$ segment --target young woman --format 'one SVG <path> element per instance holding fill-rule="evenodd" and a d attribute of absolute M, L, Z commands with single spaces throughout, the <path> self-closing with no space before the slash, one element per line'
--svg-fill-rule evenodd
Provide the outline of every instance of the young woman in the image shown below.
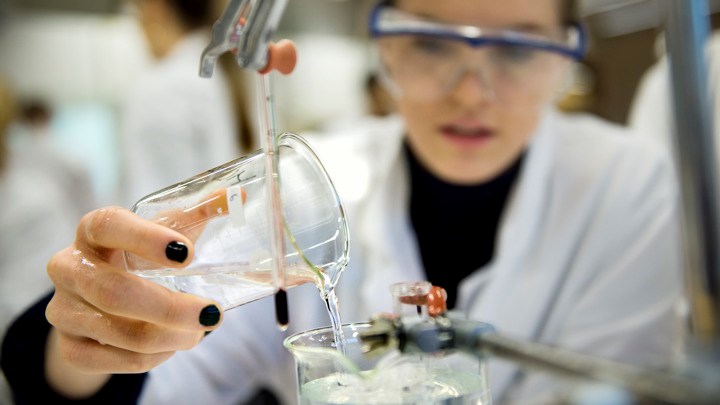
<path fill-rule="evenodd" d="M 315 144 L 344 198 L 352 231 L 352 258 L 337 287 L 345 322 L 366 321 L 371 314 L 392 308 L 387 285 L 399 281 L 427 279 L 448 289 L 450 306 L 515 337 L 561 346 L 593 355 L 644 365 L 668 362 L 680 333 L 677 306 L 681 298 L 676 197 L 669 161 L 658 151 L 625 136 L 620 129 L 587 116 L 571 117 L 554 112 L 551 101 L 563 86 L 572 60 L 581 57 L 585 41 L 570 11 L 572 3 L 558 0 L 400 0 L 381 3 L 372 13 L 370 27 L 381 55 L 383 79 L 396 98 L 399 116 L 368 132 L 357 128 Z M 126 273 L 118 252 L 128 250 L 165 266 L 183 266 L 192 260 L 193 242 L 172 230 L 141 220 L 123 208 L 108 208 L 88 214 L 79 226 L 76 242 L 49 262 L 48 272 L 56 286 L 55 294 L 18 322 L 6 340 L 2 364 L 19 397 L 48 394 L 77 398 L 111 398 L 121 392 L 147 403 L 239 403 L 259 386 L 271 387 L 284 400 L 293 401 L 295 390 L 291 364 L 281 344 L 284 336 L 276 331 L 271 302 L 259 301 L 222 314 L 216 304 L 198 297 L 175 293 Z M 521 372 L 509 363 L 490 364 L 491 391 L 495 401 L 529 403 L 557 400 L 567 392 L 559 380 Z M 291 326 L 295 331 L 329 323 L 321 302 L 312 286 L 290 290 Z M 21 341 L 34 348 L 33 375 L 23 374 L 20 357 L 12 355 Z M 46 305 L 50 326 L 41 318 Z"/>

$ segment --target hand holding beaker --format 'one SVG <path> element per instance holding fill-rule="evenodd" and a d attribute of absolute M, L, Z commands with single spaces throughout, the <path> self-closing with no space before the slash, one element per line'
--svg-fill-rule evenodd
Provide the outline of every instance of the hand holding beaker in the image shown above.
<path fill-rule="evenodd" d="M 79 226 L 74 243 L 54 256 L 48 264 L 47 272 L 55 285 L 55 293 L 46 310 L 47 319 L 54 326 L 49 337 L 46 364 L 47 380 L 57 391 L 66 395 L 79 396 L 90 394 L 101 387 L 112 373 L 135 373 L 147 371 L 168 359 L 175 351 L 190 349 L 200 342 L 206 332 L 215 329 L 223 317 L 218 304 L 210 300 L 187 294 L 179 294 L 126 272 L 122 260 L 122 252 L 126 251 L 144 259 L 171 268 L 180 269 L 193 259 L 194 244 L 189 238 L 169 228 L 145 220 L 125 209 L 114 207 L 94 211 L 84 217 Z"/>

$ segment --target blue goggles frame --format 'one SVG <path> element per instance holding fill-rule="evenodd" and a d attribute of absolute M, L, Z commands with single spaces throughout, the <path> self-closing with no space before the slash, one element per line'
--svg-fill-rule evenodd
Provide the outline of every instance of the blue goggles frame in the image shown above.
<path fill-rule="evenodd" d="M 463 27 L 444 24 L 421 19 L 417 16 L 417 22 L 429 26 L 427 29 L 410 27 L 394 28 L 381 27 L 380 21 L 383 12 L 389 9 L 395 9 L 386 1 L 381 1 L 371 11 L 369 21 L 369 30 L 371 37 L 376 38 L 388 36 L 413 35 L 448 39 L 464 42 L 473 47 L 478 47 L 490 45 L 504 45 L 530 47 L 559 54 L 578 61 L 583 59 L 587 50 L 587 35 L 582 25 L 576 22 L 570 26 L 577 34 L 576 47 L 563 46 L 550 40 L 543 40 L 531 35 L 515 32 L 508 30 L 509 35 L 484 35 L 478 31 L 479 27 L 469 26 Z M 475 30 L 475 35 L 467 33 L 468 29 Z"/>

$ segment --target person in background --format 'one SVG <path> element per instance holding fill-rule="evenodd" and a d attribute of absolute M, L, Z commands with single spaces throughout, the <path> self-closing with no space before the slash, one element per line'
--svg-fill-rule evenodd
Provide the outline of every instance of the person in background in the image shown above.
<path fill-rule="evenodd" d="M 75 210 L 70 214 L 72 220 L 79 220 L 84 214 L 97 207 L 97 200 L 95 191 L 93 187 L 89 166 L 75 155 L 70 154 L 54 132 L 52 128 L 53 110 L 49 103 L 39 99 L 31 99 L 20 103 L 18 118 L 12 126 L 11 132 L 14 142 L 14 146 L 12 152 L 18 162 L 22 162 L 25 166 L 43 170 L 45 176 L 53 177 L 58 186 L 66 192 L 74 201 Z"/>
<path fill-rule="evenodd" d="M 217 69 L 212 79 L 201 79 L 198 74 L 200 55 L 210 41 L 210 29 L 218 7 L 217 1 L 197 0 L 135 0 L 139 21 L 155 63 L 138 81 L 127 97 L 121 112 L 120 129 L 121 174 L 120 201 L 128 207 L 145 195 L 237 157 L 242 152 L 252 151 L 255 146 L 244 110 L 244 97 L 241 80 L 236 71 L 228 71 L 229 64 L 227 60 L 220 64 L 227 69 Z"/>
<path fill-rule="evenodd" d="M 584 43 L 571 0 L 398 0 L 380 2 L 370 16 L 370 30 L 379 49 L 384 82 L 395 99 L 398 114 L 371 128 L 348 127 L 342 134 L 312 140 L 343 198 L 351 230 L 352 256 L 336 290 L 344 322 L 366 321 L 373 314 L 393 308 L 388 286 L 399 281 L 427 280 L 448 290 L 448 306 L 471 319 L 488 322 L 501 332 L 521 339 L 555 345 L 595 356 L 643 366 L 664 366 L 672 362 L 682 336 L 682 285 L 676 185 L 670 160 L 663 150 L 626 134 L 623 129 L 593 117 L 561 114 L 552 107 L 573 61 L 582 58 Z M 110 399 L 129 402 L 238 404 L 247 399 L 258 386 L 268 386 L 287 403 L 295 402 L 294 372 L 289 354 L 282 349 L 283 335 L 276 330 L 272 300 L 261 300 L 224 313 L 212 300 L 171 291 L 125 271 L 120 252 L 129 251 L 163 267 L 182 267 L 193 261 L 193 240 L 175 231 L 141 219 L 125 209 L 110 207 L 91 213 L 81 221 L 75 243 L 55 256 L 47 268 L 56 290 L 17 321 L 3 343 L 2 365 L 18 399 L 30 402 L 41 398 Z M 488 371 L 493 402 L 526 404 L 570 402 L 572 386 L 543 374 L 523 373 L 515 364 L 492 361 Z M 329 324 L 325 307 L 313 285 L 289 290 L 291 333 Z"/>
<path fill-rule="evenodd" d="M 52 285 L 45 271 L 46 264 L 55 252 L 70 243 L 79 218 L 77 202 L 89 196 L 70 194 L 58 179 L 67 173 L 67 166 L 58 164 L 57 155 L 33 142 L 23 145 L 20 151 L 9 148 L 7 136 L 12 123 L 21 120 L 21 109 L 17 107 L 9 86 L 0 77 L 0 230 L 0 327 L 0 335 L 3 336 L 14 318 L 39 298 L 43 296 Z M 10 395 L 4 379 L 0 375 L 0 403 L 8 403 Z M 33 156 L 31 145 L 38 146 Z"/>

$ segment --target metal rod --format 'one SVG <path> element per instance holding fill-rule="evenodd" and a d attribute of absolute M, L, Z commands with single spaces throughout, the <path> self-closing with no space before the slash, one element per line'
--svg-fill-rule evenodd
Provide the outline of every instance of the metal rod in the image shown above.
<path fill-rule="evenodd" d="M 720 404 L 720 375 L 702 368 L 679 370 L 655 370 L 595 357 L 548 345 L 515 339 L 498 333 L 488 324 L 461 319 L 437 318 L 433 321 L 415 321 L 408 324 L 400 323 L 395 319 L 376 317 L 370 330 L 362 334 L 360 338 L 370 351 L 385 345 L 395 345 L 403 352 L 415 352 L 436 353 L 448 350 L 461 350 L 483 357 L 495 357 L 512 362 L 523 368 L 538 370 L 574 380 L 581 379 L 601 381 L 622 388 L 644 399 L 652 399 L 675 404 Z"/>
<path fill-rule="evenodd" d="M 697 341 L 709 346 L 717 347 L 720 310 L 720 227 L 718 221 L 719 212 L 715 156 L 716 150 L 713 137 L 711 100 L 709 96 L 705 47 L 709 32 L 709 16 L 706 0 L 665 0 L 666 22 L 666 44 L 669 57 L 675 122 L 674 134 L 675 156 L 677 163 L 682 193 L 686 280 L 689 288 L 691 309 L 691 330 Z"/>
<path fill-rule="evenodd" d="M 715 380 L 692 379 L 681 375 L 659 372 L 589 356 L 545 345 L 516 340 L 495 333 L 477 334 L 474 352 L 494 356 L 511 361 L 523 367 L 537 369 L 573 379 L 583 378 L 606 382 L 622 387 L 642 397 L 678 404 L 720 404 L 720 389 Z"/>

